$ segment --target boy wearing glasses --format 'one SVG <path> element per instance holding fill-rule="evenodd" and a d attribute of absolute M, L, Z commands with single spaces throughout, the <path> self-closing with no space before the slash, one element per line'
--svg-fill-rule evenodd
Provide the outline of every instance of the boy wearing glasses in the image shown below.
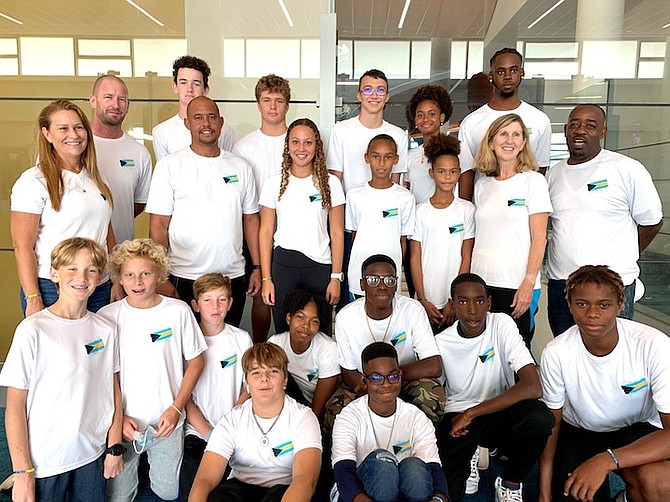
<path fill-rule="evenodd" d="M 337 416 L 334 427 L 332 461 L 339 497 L 343 502 L 381 500 L 428 500 L 446 502 L 448 491 L 445 477 L 441 468 L 434 430 L 431 422 L 418 408 L 399 399 L 403 376 L 398 360 L 398 355 L 393 346 L 383 342 L 374 342 L 364 349 L 361 357 L 363 370 L 362 383 L 367 386 L 368 394 L 352 402 Z"/>
<path fill-rule="evenodd" d="M 478 445 L 494 448 L 501 448 L 509 459 L 502 474 L 495 481 L 495 501 L 522 501 L 522 481 L 536 463 L 551 432 L 554 421 L 552 414 L 539 399 L 543 394 L 534 361 L 511 317 L 506 314 L 489 312 L 491 301 L 487 286 L 483 279 L 475 274 L 465 273 L 456 277 L 451 285 L 451 303 L 458 321 L 435 337 L 441 357 L 447 402 L 443 419 L 437 429 L 438 441 L 442 464 L 449 484 L 451 502 L 461 500 L 468 484 L 467 494 L 476 492 L 479 479 L 476 460 L 470 465 Z M 469 480 L 473 466 L 476 476 Z"/>
<path fill-rule="evenodd" d="M 341 310 L 336 319 L 335 329 L 342 371 L 343 383 L 328 402 L 325 429 L 330 431 L 334 417 L 342 408 L 355 399 L 366 394 L 368 390 L 367 382 L 362 379 L 364 373 L 361 358 L 364 348 L 373 342 L 382 342 L 393 346 L 398 354 L 398 361 L 403 375 L 400 396 L 404 401 L 412 403 L 420 409 L 436 424 L 441 418 L 445 400 L 444 391 L 438 380 L 442 370 L 439 354 L 426 313 L 418 301 L 401 295 L 396 295 L 398 281 L 396 265 L 393 259 L 385 255 L 372 255 L 362 265 L 362 278 L 359 283 L 366 296 L 357 300 Z"/>

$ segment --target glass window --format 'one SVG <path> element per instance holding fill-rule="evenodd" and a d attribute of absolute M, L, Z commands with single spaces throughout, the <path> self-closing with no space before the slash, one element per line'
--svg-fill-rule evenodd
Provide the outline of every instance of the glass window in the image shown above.
<path fill-rule="evenodd" d="M 337 71 L 339 75 L 342 75 L 349 79 L 353 78 L 353 42 L 350 40 L 339 40 L 337 48 Z"/>
<path fill-rule="evenodd" d="M 426 79 L 431 77 L 431 41 L 413 41 L 411 45 L 412 57 L 411 59 L 410 78 L 419 79 Z"/>
<path fill-rule="evenodd" d="M 253 77 L 257 78 L 270 73 L 281 75 L 286 78 L 300 78 L 300 40 L 296 39 L 250 39 L 246 41 L 246 77 Z"/>
<path fill-rule="evenodd" d="M 17 55 L 17 38 L 0 38 L 0 55 Z"/>
<path fill-rule="evenodd" d="M 468 51 L 467 74 L 468 77 L 480 72 L 484 71 L 483 61 L 484 43 L 477 41 L 472 41 L 468 43 Z"/>
<path fill-rule="evenodd" d="M 13 75 L 16 76 L 19 74 L 18 69 L 18 58 L 0 58 L 0 75 L 4 75 L 9 76 Z"/>
<path fill-rule="evenodd" d="M 410 41 L 385 41 L 354 41 L 355 52 L 354 53 L 354 78 L 358 78 L 366 71 L 373 68 L 381 69 L 386 75 L 388 79 L 404 79 L 409 78 L 409 65 Z"/>
<path fill-rule="evenodd" d="M 78 52 L 79 56 L 131 56 L 130 47 L 130 40 L 103 40 L 81 39 L 78 42 Z"/>
<path fill-rule="evenodd" d="M 466 73 L 467 61 L 467 42 L 461 41 L 454 41 L 451 45 L 450 75 L 452 79 L 461 79 L 469 77 Z"/>
<path fill-rule="evenodd" d="M 74 63 L 74 43 L 73 38 L 22 37 L 20 38 L 20 48 L 21 74 L 29 76 L 74 76 L 75 72 Z"/>
<path fill-rule="evenodd" d="M 244 39 L 224 39 L 223 44 L 224 62 L 224 76 L 230 78 L 245 77 L 245 43 Z"/>
<path fill-rule="evenodd" d="M 550 58 L 555 59 L 574 58 L 578 58 L 579 45 L 577 42 L 565 43 L 532 43 L 530 42 L 525 44 L 525 57 L 528 59 L 546 59 Z"/>
<path fill-rule="evenodd" d="M 185 39 L 133 39 L 134 64 L 134 77 L 143 77 L 148 71 L 155 72 L 160 76 L 172 76 L 172 65 L 174 60 L 187 53 L 187 44 Z"/>
<path fill-rule="evenodd" d="M 641 42 L 640 47 L 640 57 L 648 58 L 664 58 L 666 50 L 666 42 Z"/>
<path fill-rule="evenodd" d="M 581 69 L 581 74 L 586 77 L 599 78 L 635 78 L 637 53 L 637 41 L 587 41 L 583 42 Z"/>
<path fill-rule="evenodd" d="M 318 39 L 303 39 L 301 42 L 301 78 L 311 78 L 318 79 L 320 75 L 320 43 Z"/>
<path fill-rule="evenodd" d="M 78 61 L 78 75 L 83 76 L 96 76 L 99 74 L 104 74 L 111 71 L 118 72 L 120 77 L 132 77 L 132 67 L 130 59 L 80 59 Z"/>

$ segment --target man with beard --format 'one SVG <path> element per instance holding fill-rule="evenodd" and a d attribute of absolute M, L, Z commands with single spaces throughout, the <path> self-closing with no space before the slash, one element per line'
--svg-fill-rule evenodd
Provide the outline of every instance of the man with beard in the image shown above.
<path fill-rule="evenodd" d="M 474 161 L 480 147 L 480 144 L 492 122 L 500 116 L 512 113 L 519 115 L 530 132 L 530 145 L 537 160 L 540 171 L 544 172 L 549 165 L 551 145 L 551 124 L 547 115 L 531 105 L 521 100 L 519 96 L 519 89 L 524 73 L 522 55 L 514 48 L 502 48 L 490 58 L 489 80 L 493 87 L 493 95 L 488 102 L 464 118 L 460 126 L 459 138 L 461 142 L 460 165 L 463 173 L 476 168 Z M 461 178 L 460 182 L 470 195 L 468 199 L 472 198 L 473 179 Z M 465 183 L 470 183 L 469 188 Z"/>
<path fill-rule="evenodd" d="M 98 166 L 108 182 L 114 198 L 112 224 L 117 243 L 135 238 L 134 218 L 142 212 L 147 200 L 151 180 L 152 164 L 150 155 L 147 149 L 123 131 L 122 125 L 129 109 L 128 88 L 122 79 L 112 75 L 104 75 L 96 79 L 89 100 L 94 113 L 91 125 L 96 152 Z"/>
<path fill-rule="evenodd" d="M 253 264 L 260 264 L 258 238 L 260 221 L 258 200 L 251 168 L 247 162 L 220 148 L 218 142 L 223 125 L 223 119 L 215 102 L 204 96 L 198 96 L 188 103 L 185 125 L 190 132 L 192 140 L 190 147 L 171 154 L 157 162 L 147 204 L 147 211 L 150 215 L 150 238 L 167 248 L 170 261 L 169 281 L 160 292 L 170 296 L 176 296 L 190 304 L 193 297 L 193 281 L 206 273 L 219 272 L 231 278 L 233 304 L 227 316 L 228 323 L 238 327 L 244 310 L 245 292 L 256 294 L 261 287 L 260 267 L 254 267 L 247 290 L 244 277 L 245 261 L 242 252 L 243 234 L 249 248 Z"/>
<path fill-rule="evenodd" d="M 605 112 L 599 105 L 585 104 L 573 108 L 564 129 L 570 157 L 555 165 L 546 176 L 553 209 L 550 218 L 552 233 L 548 246 L 547 259 L 548 291 L 548 318 L 554 337 L 559 335 L 575 324 L 566 299 L 565 288 L 567 277 L 581 266 L 590 264 L 607 265 L 621 276 L 625 286 L 623 307 L 619 317 L 633 319 L 634 309 L 635 283 L 640 271 L 638 264 L 639 255 L 651 242 L 661 229 L 663 216 L 661 202 L 650 174 L 640 162 L 618 153 L 602 149 L 600 143 L 607 133 Z"/>

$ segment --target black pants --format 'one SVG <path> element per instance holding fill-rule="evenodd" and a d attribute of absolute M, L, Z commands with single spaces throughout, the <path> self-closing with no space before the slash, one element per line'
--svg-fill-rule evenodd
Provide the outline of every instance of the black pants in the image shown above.
<path fill-rule="evenodd" d="M 231 279 L 231 284 L 233 303 L 225 319 L 226 324 L 228 324 L 239 327 L 243 315 L 246 297 L 245 279 L 243 275 L 242 277 Z M 193 289 L 194 280 L 177 277 L 171 274 L 169 276 L 170 282 L 174 285 L 179 295 L 181 300 L 187 303 L 192 308 L 191 302 L 194 298 Z M 199 322 L 199 314 L 194 313 Z"/>
<path fill-rule="evenodd" d="M 236 479 L 228 479 L 220 483 L 210 494 L 208 498 L 208 502 L 280 502 L 284 494 L 288 488 L 288 485 L 277 485 L 268 488 L 244 483 Z"/>
<path fill-rule="evenodd" d="M 315 262 L 300 252 L 293 250 L 287 250 L 277 246 L 273 251 L 272 274 L 272 279 L 275 286 L 275 305 L 272 310 L 276 333 L 283 333 L 289 329 L 283 309 L 284 300 L 289 293 L 297 289 L 301 289 L 316 295 L 325 296 L 326 289 L 330 281 L 331 265 Z M 329 325 L 319 327 L 321 331 L 330 336 L 330 323 L 326 323 Z"/>
<path fill-rule="evenodd" d="M 560 427 L 556 451 L 554 458 L 552 484 L 552 500 L 557 501 L 575 500 L 563 495 L 563 488 L 570 472 L 590 458 L 607 450 L 624 447 L 645 436 L 660 429 L 648 423 L 637 423 L 621 429 L 608 432 L 596 432 L 576 427 L 562 421 Z M 607 476 L 603 484 L 594 496 L 594 502 L 608 502 L 610 498 L 610 489 Z"/>
<path fill-rule="evenodd" d="M 207 444 L 204 440 L 192 434 L 185 435 L 184 446 L 184 451 L 182 463 L 180 471 L 180 500 L 186 501 L 192 487 L 193 483 Z"/>
<path fill-rule="evenodd" d="M 489 287 L 492 301 L 491 308 L 491 312 L 501 312 L 510 315 L 514 309 L 510 306 L 512 303 L 517 290 L 504 288 L 493 287 Z M 530 310 L 526 310 L 522 315 L 514 320 L 527 347 L 530 349 L 530 346 L 533 334 L 531 330 L 531 315 Z"/>
<path fill-rule="evenodd" d="M 521 482 L 534 466 L 546 444 L 554 423 L 554 417 L 543 402 L 535 400 L 525 400 L 517 403 L 499 412 L 475 418 L 468 428 L 469 434 L 456 438 L 450 436 L 452 419 L 459 413 L 446 413 L 437 427 L 438 445 L 442 464 L 448 483 L 451 502 L 460 501 L 464 495 L 466 481 L 470 474 L 470 460 L 479 445 L 491 448 L 503 448 L 509 459 L 502 476 L 506 481 Z"/>

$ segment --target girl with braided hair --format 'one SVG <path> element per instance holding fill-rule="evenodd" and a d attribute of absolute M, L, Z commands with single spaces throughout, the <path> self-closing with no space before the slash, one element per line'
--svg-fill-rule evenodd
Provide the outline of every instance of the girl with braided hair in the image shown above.
<path fill-rule="evenodd" d="M 267 179 L 260 196 L 261 216 L 260 241 L 263 302 L 272 307 L 276 333 L 280 333 L 288 329 L 282 310 L 282 305 L 287 294 L 296 289 L 303 289 L 311 293 L 324 296 L 330 305 L 336 305 L 340 296 L 340 283 L 342 279 L 342 269 L 345 197 L 339 180 L 327 172 L 323 146 L 317 126 L 310 119 L 302 118 L 294 121 L 289 127 L 286 135 L 281 174 Z M 322 327 L 329 334 L 329 327 Z"/>

